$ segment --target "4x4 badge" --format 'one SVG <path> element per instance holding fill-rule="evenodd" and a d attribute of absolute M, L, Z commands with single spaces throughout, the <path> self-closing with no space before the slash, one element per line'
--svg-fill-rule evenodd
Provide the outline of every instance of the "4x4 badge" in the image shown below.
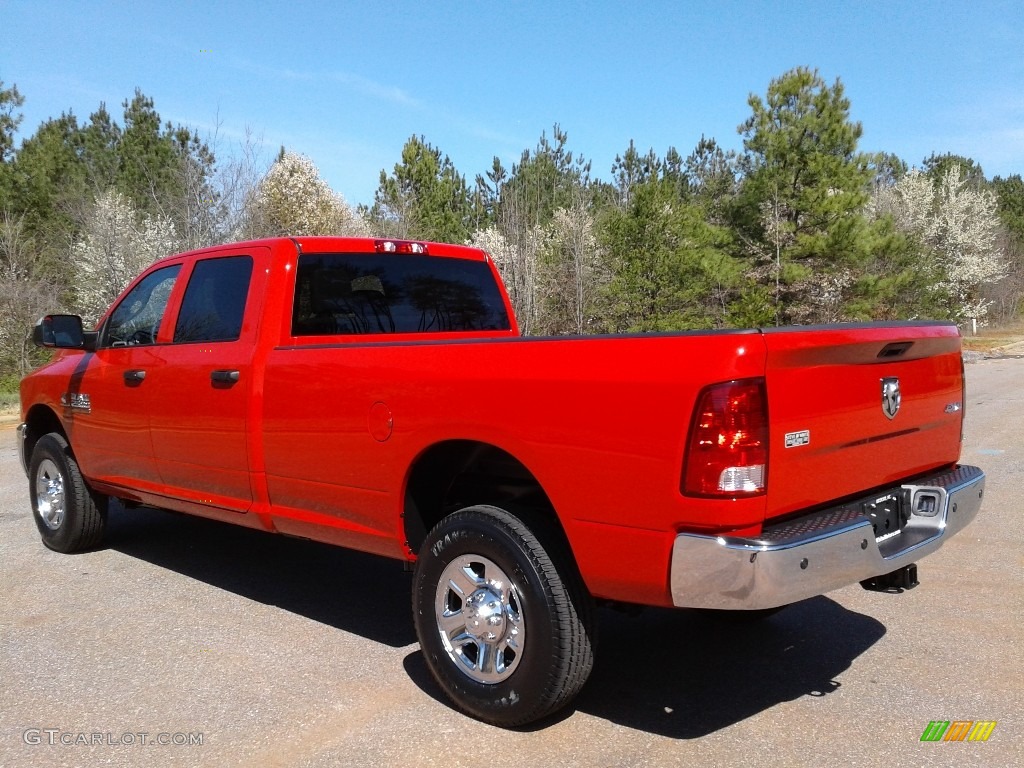
<path fill-rule="evenodd" d="M 882 396 L 882 408 L 883 412 L 888 419 L 893 419 L 899 411 L 901 404 L 901 395 L 899 381 L 896 377 L 881 378 Z"/>

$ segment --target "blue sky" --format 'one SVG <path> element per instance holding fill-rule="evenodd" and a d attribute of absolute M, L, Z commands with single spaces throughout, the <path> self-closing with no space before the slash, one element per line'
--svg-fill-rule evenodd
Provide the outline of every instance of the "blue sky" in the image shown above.
<path fill-rule="evenodd" d="M 261 139 L 268 159 L 282 145 L 311 157 L 329 183 L 352 203 L 371 202 L 381 169 L 391 170 L 410 135 L 421 135 L 447 155 L 469 180 L 489 169 L 495 155 L 508 167 L 557 122 L 569 135 L 569 149 L 593 161 L 592 174 L 608 180 L 614 159 L 633 139 L 641 152 L 653 147 L 660 156 L 672 145 L 687 156 L 703 133 L 728 148 L 741 149 L 737 126 L 749 115 L 748 94 L 764 94 L 771 80 L 799 64 L 816 68 L 829 83 L 840 77 L 852 102 L 851 117 L 864 125 L 861 150 L 894 152 L 914 166 L 934 151 L 960 153 L 979 161 L 988 176 L 1024 173 L 1024 2 L 779 2 L 729 1 L 535 2 L 531 1 L 305 2 L 61 2 L 0 0 L 0 78 L 24 94 L 22 138 L 33 133 L 41 122 L 70 109 L 83 121 L 103 101 L 120 124 L 122 102 L 138 88 L 153 99 L 162 119 L 192 126 L 205 136 L 216 128 L 218 153 L 232 153 L 248 130 Z"/>

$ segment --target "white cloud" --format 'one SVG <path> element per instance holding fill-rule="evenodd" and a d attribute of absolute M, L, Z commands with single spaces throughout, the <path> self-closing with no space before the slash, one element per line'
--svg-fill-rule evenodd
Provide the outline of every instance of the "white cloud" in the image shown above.
<path fill-rule="evenodd" d="M 236 57 L 231 63 L 235 68 L 271 80 L 311 83 L 330 82 L 343 85 L 358 93 L 377 100 L 409 107 L 418 108 L 422 106 L 421 102 L 399 87 L 383 84 L 356 74 L 340 71 L 321 72 L 296 70 L 288 68 L 272 67 Z"/>

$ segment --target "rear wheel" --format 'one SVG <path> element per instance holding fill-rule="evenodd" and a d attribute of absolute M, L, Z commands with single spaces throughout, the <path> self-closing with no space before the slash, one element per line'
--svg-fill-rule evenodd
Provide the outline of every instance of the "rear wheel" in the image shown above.
<path fill-rule="evenodd" d="M 506 727 L 526 724 L 556 711 L 573 699 L 585 683 L 593 664 L 593 626 L 591 601 L 557 537 L 536 524 L 537 533 L 503 508 L 475 505 L 445 518 L 429 534 L 421 550 L 416 567 L 413 595 L 414 620 L 421 647 L 434 678 L 459 709 L 486 722 Z"/>
<path fill-rule="evenodd" d="M 35 444 L 30 461 L 30 496 L 34 518 L 44 544 L 51 549 L 65 554 L 96 546 L 101 540 L 105 528 L 108 497 L 93 492 L 86 483 L 66 439 L 58 433 L 50 433 L 40 438 Z"/>

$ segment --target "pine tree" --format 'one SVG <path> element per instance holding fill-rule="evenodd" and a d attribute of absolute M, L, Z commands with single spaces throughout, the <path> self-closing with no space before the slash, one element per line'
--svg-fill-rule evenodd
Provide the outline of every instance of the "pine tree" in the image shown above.
<path fill-rule="evenodd" d="M 474 204 L 465 180 L 448 157 L 427 142 L 424 137 L 412 136 L 402 148 L 401 162 L 396 164 L 391 175 L 382 170 L 374 203 L 368 214 L 376 229 L 382 234 L 403 238 L 412 238 L 448 242 L 467 242 L 480 216 L 474 213 Z"/>
<path fill-rule="evenodd" d="M 739 162 L 745 177 L 735 210 L 735 223 L 746 244 L 761 284 L 774 289 L 777 323 L 819 321 L 817 300 L 825 291 L 843 290 L 853 283 L 847 277 L 867 260 L 864 208 L 869 198 L 871 175 L 868 157 L 856 151 L 862 127 L 849 119 L 850 103 L 839 80 L 829 87 L 816 70 L 799 67 L 770 82 L 765 99 L 752 94 L 748 101 L 752 114 L 738 129 L 744 137 L 745 154 Z"/>

